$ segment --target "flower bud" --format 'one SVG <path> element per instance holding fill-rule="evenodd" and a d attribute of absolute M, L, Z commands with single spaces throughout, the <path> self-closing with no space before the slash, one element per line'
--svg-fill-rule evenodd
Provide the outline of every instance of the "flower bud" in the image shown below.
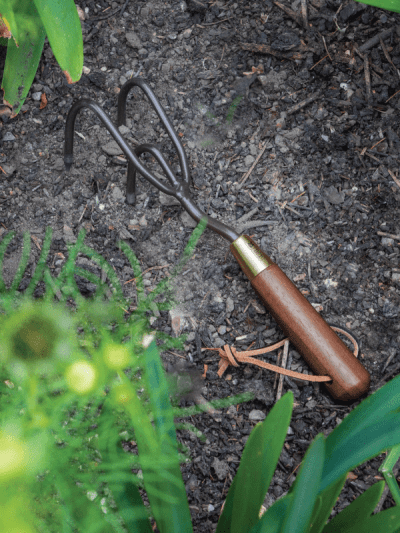
<path fill-rule="evenodd" d="M 69 388 L 78 394 L 86 394 L 92 391 L 95 387 L 97 379 L 97 372 L 93 364 L 83 360 L 75 362 L 68 367 L 66 371 L 65 376 Z"/>
<path fill-rule="evenodd" d="M 0 483 L 13 479 L 24 473 L 27 461 L 27 449 L 23 442 L 13 435 L 7 434 L 0 434 Z"/>
<path fill-rule="evenodd" d="M 111 369 L 115 370 L 119 370 L 127 367 L 131 361 L 131 354 L 129 350 L 126 346 L 122 345 L 114 344 L 109 344 L 104 347 L 103 354 L 104 360 L 106 365 Z"/>

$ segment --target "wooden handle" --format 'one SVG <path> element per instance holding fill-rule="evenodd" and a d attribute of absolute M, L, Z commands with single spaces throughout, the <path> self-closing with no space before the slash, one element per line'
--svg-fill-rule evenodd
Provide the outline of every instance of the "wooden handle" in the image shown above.
<path fill-rule="evenodd" d="M 267 255 L 263 253 L 253 241 L 248 236 L 242 236 L 231 244 L 231 251 L 250 280 L 252 285 L 264 302 L 271 314 L 314 372 L 320 375 L 329 375 L 333 380 L 325 385 L 332 396 L 339 400 L 345 401 L 357 399 L 368 391 L 370 384 L 370 375 L 331 328 L 283 272 Z"/>

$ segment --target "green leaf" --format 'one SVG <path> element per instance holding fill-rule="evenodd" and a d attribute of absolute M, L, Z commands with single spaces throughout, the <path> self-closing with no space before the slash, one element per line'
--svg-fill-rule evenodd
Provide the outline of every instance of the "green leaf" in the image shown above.
<path fill-rule="evenodd" d="M 362 463 L 389 448 L 400 443 L 400 413 L 395 412 L 382 417 L 377 415 L 378 421 L 368 427 L 364 427 L 359 431 L 354 431 L 344 438 L 343 441 L 338 441 L 335 437 L 335 430 L 329 435 L 327 441 L 333 434 L 334 448 L 332 444 L 326 454 L 327 458 L 325 462 L 323 475 L 321 483 L 320 490 L 323 490 L 333 483 L 347 472 Z"/>
<path fill-rule="evenodd" d="M 397 533 L 400 521 L 400 507 L 396 506 L 374 515 L 360 523 L 354 523 L 348 524 L 346 529 L 333 529 L 330 531 L 337 533 Z"/>
<path fill-rule="evenodd" d="M 45 36 L 45 31 L 34 4 L 29 0 L 4 0 L 0 6 L 2 18 L 10 28 L 13 38 L 9 39 L 2 83 L 2 88 L 4 92 L 4 101 L 13 108 L 14 113 L 18 113 L 23 105 L 36 73 L 43 48 Z"/>
<path fill-rule="evenodd" d="M 280 455 L 290 421 L 293 405 L 293 393 L 286 393 L 278 403 L 274 405 L 264 422 L 256 426 L 251 433 L 244 450 L 238 470 L 233 483 L 229 490 L 224 509 L 218 524 L 216 533 L 221 533 L 227 531 L 234 533 L 241 533 L 250 529 L 258 522 L 260 509 L 268 489 Z"/>
<path fill-rule="evenodd" d="M 301 533 L 306 532 L 312 519 L 312 515 L 317 499 L 319 485 L 322 474 L 325 455 L 325 437 L 321 434 L 319 434 L 308 449 L 299 473 L 296 479 L 292 493 L 293 498 L 291 504 L 287 510 L 285 520 L 282 529 L 282 533 Z"/>
<path fill-rule="evenodd" d="M 249 532 L 250 533 L 280 533 L 282 525 L 289 507 L 293 498 L 292 494 L 288 494 L 288 495 L 280 499 L 273 504 Z M 230 529 L 224 529 L 222 533 L 228 533 Z"/>
<path fill-rule="evenodd" d="M 361 432 L 363 429 L 376 422 L 376 420 L 384 418 L 387 414 L 395 411 L 400 408 L 400 375 L 392 380 L 373 394 L 360 403 L 340 424 L 327 438 L 326 447 L 327 457 L 336 446 L 338 442 L 344 443 L 349 438 L 356 432 Z"/>
<path fill-rule="evenodd" d="M 124 520 L 129 533 L 152 533 L 152 531 L 142 499 L 138 489 L 134 483 L 130 482 L 124 483 L 115 483 L 111 485 L 112 494 L 117 505 L 119 513 Z"/>
<path fill-rule="evenodd" d="M 66 76 L 68 83 L 72 83 L 78 81 L 81 76 L 83 64 L 83 41 L 80 21 L 75 4 L 73 0 L 33 0 L 47 34 L 48 39 L 54 55 L 60 66 Z"/>
<path fill-rule="evenodd" d="M 383 9 L 395 12 L 400 13 L 400 4 L 399 0 L 367 0 L 365 1 L 363 0 L 362 3 L 374 6 Z M 358 1 L 360 0 L 355 0 Z"/>
<path fill-rule="evenodd" d="M 313 523 L 309 533 L 320 533 L 326 523 L 337 500 L 341 491 L 346 480 L 346 474 L 340 478 L 333 484 L 320 493 L 321 504 L 318 510 L 315 514 L 315 518 L 313 519 Z"/>
<path fill-rule="evenodd" d="M 373 485 L 331 520 L 323 529 L 323 533 L 333 533 L 346 531 L 349 526 L 362 523 L 362 521 L 368 518 L 372 514 L 378 503 L 384 489 L 385 483 L 383 480 Z"/>

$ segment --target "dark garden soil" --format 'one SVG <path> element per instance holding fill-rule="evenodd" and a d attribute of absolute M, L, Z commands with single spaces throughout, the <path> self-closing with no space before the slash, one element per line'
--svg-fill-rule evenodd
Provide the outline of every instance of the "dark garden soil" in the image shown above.
<path fill-rule="evenodd" d="M 85 70 L 80 83 L 68 85 L 47 45 L 24 110 L 13 120 L 4 115 L 1 127 L 0 234 L 13 230 L 18 234 L 6 253 L 4 272 L 9 283 L 19 261 L 23 231 L 32 233 L 31 264 L 19 290 L 25 289 L 39 255 L 47 225 L 54 229 L 50 268 L 56 276 L 67 255 L 66 243 L 75 241 L 80 228 L 87 228 L 86 243 L 104 255 L 124 283 L 134 277 L 128 261 L 115 245 L 120 238 L 127 241 L 140 260 L 148 292 L 173 269 L 195 225 L 182 208 L 142 179 L 136 207 L 125 204 L 126 165 L 120 151 L 95 115 L 85 111 L 77 118 L 74 166 L 68 174 L 63 169 L 63 143 L 66 114 L 75 98 L 93 97 L 115 121 L 118 90 L 128 78 L 138 74 L 150 82 L 186 147 L 193 179 L 192 195 L 204 211 L 252 236 L 295 282 L 328 322 L 347 326 L 362 342 L 361 360 L 372 375 L 372 392 L 400 371 L 400 179 L 398 175 L 400 138 L 400 16 L 351 2 L 312 0 L 307 3 L 308 26 L 299 0 L 284 5 L 265 0 L 173 0 L 133 1 L 79 0 L 86 17 L 83 23 Z M 162 354 L 169 371 L 185 367 L 200 376 L 207 369 L 204 381 L 199 378 L 200 392 L 207 401 L 246 391 L 255 391 L 255 401 L 190 419 L 207 437 L 205 444 L 183 430 L 180 439 L 190 447 L 193 462 L 182 467 L 196 532 L 213 532 L 248 436 L 255 424 L 266 415 L 276 400 L 276 375 L 253 366 L 229 367 L 222 378 L 217 377 L 219 355 L 200 349 L 228 344 L 241 349 L 260 348 L 283 338 L 282 333 L 265 309 L 230 254 L 228 242 L 207 229 L 176 286 L 182 305 L 169 313 L 154 311 L 152 326 L 168 334 L 188 333 L 185 351 Z M 286 379 L 282 391 L 293 390 L 296 402 L 291 426 L 266 502 L 267 507 L 288 490 L 310 441 L 320 432 L 328 434 L 353 407 L 333 400 L 322 387 Z M 123 133 L 130 143 L 159 142 L 175 168 L 178 161 L 154 112 L 137 89 L 128 98 L 128 124 Z M 354 470 L 346 483 L 335 511 L 340 510 L 378 479 L 381 457 Z M 306 364 L 293 349 L 288 359 L 291 370 L 308 371 Z M 82 255 L 77 263 L 97 273 L 96 266 Z M 82 293 L 90 296 L 95 286 L 81 280 Z M 135 285 L 130 281 L 123 286 L 135 303 Z M 276 363 L 276 352 L 264 359 Z M 390 494 L 382 506 L 393 505 Z"/>

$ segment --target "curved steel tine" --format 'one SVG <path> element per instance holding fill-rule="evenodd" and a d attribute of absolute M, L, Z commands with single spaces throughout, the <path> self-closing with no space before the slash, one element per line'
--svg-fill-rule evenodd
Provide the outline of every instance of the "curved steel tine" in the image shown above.
<path fill-rule="evenodd" d="M 150 172 L 141 162 L 137 156 L 133 153 L 123 137 L 111 121 L 108 116 L 96 102 L 90 99 L 82 99 L 75 102 L 69 111 L 66 122 L 65 131 L 64 164 L 68 171 L 73 163 L 73 148 L 75 121 L 78 113 L 82 108 L 87 108 L 92 110 L 101 120 L 113 137 L 124 153 L 133 167 L 146 179 L 155 186 L 167 194 L 174 194 L 175 190 L 168 187 Z M 160 164 L 163 165 L 160 160 Z M 165 160 L 163 161 L 167 164 Z"/>
<path fill-rule="evenodd" d="M 166 194 L 174 196 L 181 184 L 174 175 L 170 166 L 156 146 L 151 144 L 143 144 L 136 147 L 134 150 L 135 155 L 139 156 L 144 153 L 150 153 L 158 162 L 163 169 L 171 183 L 172 187 L 169 186 L 157 179 L 157 184 L 153 183 L 156 187 Z M 136 167 L 129 160 L 128 164 L 127 181 L 127 192 L 126 197 L 128 205 L 134 205 L 136 198 Z"/>
<path fill-rule="evenodd" d="M 137 86 L 144 92 L 157 114 L 162 124 L 175 147 L 179 158 L 182 175 L 182 178 L 189 186 L 191 181 L 187 157 L 182 144 L 163 108 L 150 87 L 145 81 L 139 78 L 131 78 L 122 87 L 118 96 L 118 118 L 117 122 L 118 126 L 126 125 L 126 103 L 128 94 L 133 87 Z"/>

